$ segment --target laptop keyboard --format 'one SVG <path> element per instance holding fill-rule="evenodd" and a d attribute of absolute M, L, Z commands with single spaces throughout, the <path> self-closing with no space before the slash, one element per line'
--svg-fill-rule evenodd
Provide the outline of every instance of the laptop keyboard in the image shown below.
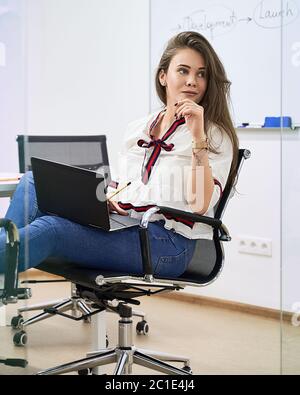
<path fill-rule="evenodd" d="M 132 218 L 128 216 L 124 216 L 116 215 L 112 214 L 110 217 L 110 228 L 113 229 L 117 229 L 130 226 L 134 226 L 139 225 L 140 221 L 136 219 Z M 112 217 L 113 215 L 113 219 Z"/>

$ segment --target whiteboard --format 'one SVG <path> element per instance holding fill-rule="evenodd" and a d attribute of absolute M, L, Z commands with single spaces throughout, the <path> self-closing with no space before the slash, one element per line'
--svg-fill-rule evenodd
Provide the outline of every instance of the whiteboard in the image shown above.
<path fill-rule="evenodd" d="M 222 60 L 229 79 L 232 83 L 231 89 L 232 113 L 235 124 L 246 122 L 258 124 L 263 124 L 265 116 L 275 116 L 286 115 L 292 117 L 293 123 L 300 125 L 300 0 L 249 0 L 245 1 L 237 0 L 224 0 L 218 3 L 206 0 L 151 0 L 151 79 L 151 112 L 162 106 L 156 95 L 154 80 L 156 68 L 168 40 L 173 36 L 182 31 L 192 30 L 203 34 L 211 43 Z"/>

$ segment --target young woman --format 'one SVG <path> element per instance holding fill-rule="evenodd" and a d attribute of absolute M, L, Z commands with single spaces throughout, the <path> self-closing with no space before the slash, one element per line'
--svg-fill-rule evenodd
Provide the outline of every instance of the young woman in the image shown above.
<path fill-rule="evenodd" d="M 230 83 L 227 79 L 223 66 L 211 45 L 203 36 L 195 32 L 183 32 L 172 38 L 163 54 L 156 73 L 156 88 L 158 96 L 164 105 L 163 109 L 129 124 L 122 149 L 120 184 L 131 181 L 131 185 L 109 202 L 110 210 L 140 219 L 144 212 L 155 205 L 162 205 L 200 214 L 213 215 L 214 207 L 218 202 L 227 181 L 233 182 L 236 175 L 238 140 L 229 114 L 228 103 Z M 32 174 L 28 171 L 20 181 L 6 216 L 18 226 L 21 240 L 19 263 L 20 271 L 36 266 L 48 257 L 53 256 L 95 268 L 142 274 L 142 266 L 138 226 L 114 232 L 108 232 L 80 225 L 63 218 L 45 215 L 38 210 Z M 209 226 L 161 215 L 154 215 L 148 228 L 154 272 L 162 276 L 180 276 L 185 270 L 193 255 L 196 238 L 212 238 L 212 232 Z M 4 266 L 5 234 L 0 235 L 0 272 Z"/>

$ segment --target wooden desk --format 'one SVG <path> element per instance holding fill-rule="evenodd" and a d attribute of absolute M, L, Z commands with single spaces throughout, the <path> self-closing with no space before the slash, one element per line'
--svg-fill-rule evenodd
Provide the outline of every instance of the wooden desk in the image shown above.
<path fill-rule="evenodd" d="M 11 197 L 16 189 L 17 185 L 18 185 L 19 181 L 17 178 L 21 177 L 21 174 L 17 173 L 0 173 L 0 194 L 0 198 L 4 198 Z M 15 180 L 11 181 L 1 181 L 1 179 L 11 179 L 15 178 Z"/>
<path fill-rule="evenodd" d="M 0 181 L 0 198 L 4 198 L 11 197 L 13 194 L 17 186 L 17 183 L 5 183 Z"/>

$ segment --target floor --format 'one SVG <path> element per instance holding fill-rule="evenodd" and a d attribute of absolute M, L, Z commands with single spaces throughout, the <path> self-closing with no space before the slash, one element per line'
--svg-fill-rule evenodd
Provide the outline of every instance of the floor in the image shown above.
<path fill-rule="evenodd" d="M 191 360 L 191 365 L 194 374 L 275 374 L 279 374 L 281 370 L 281 351 L 283 364 L 282 369 L 283 374 L 300 374 L 300 327 L 294 327 L 287 323 L 282 327 L 283 341 L 281 350 L 281 327 L 279 321 L 256 316 L 245 313 L 231 311 L 220 308 L 175 301 L 161 296 L 142 297 L 140 309 L 146 312 L 151 331 L 147 336 L 134 334 L 134 342 L 137 347 L 188 356 Z M 86 352 L 92 350 L 92 330 L 90 324 L 68 320 L 62 317 L 56 316 L 27 328 L 28 340 L 26 347 L 14 347 L 12 340 L 14 330 L 9 327 L 0 327 L 0 355 L 12 358 L 26 358 L 29 362 L 27 369 L 13 368 L 0 365 L 0 374 L 34 374 L 43 369 L 85 357 Z M 66 283 L 31 285 L 33 296 L 27 303 L 37 303 L 42 301 L 67 297 L 70 293 L 70 285 Z M 118 315 L 106 314 L 110 346 L 117 344 L 117 329 Z M 134 367 L 133 374 L 154 374 L 149 370 L 142 367 Z M 15 315 L 17 305 L 9 305 L 7 317 Z M 113 365 L 101 369 L 103 373 L 112 373 Z M 182 367 L 179 363 L 174 365 Z"/>

